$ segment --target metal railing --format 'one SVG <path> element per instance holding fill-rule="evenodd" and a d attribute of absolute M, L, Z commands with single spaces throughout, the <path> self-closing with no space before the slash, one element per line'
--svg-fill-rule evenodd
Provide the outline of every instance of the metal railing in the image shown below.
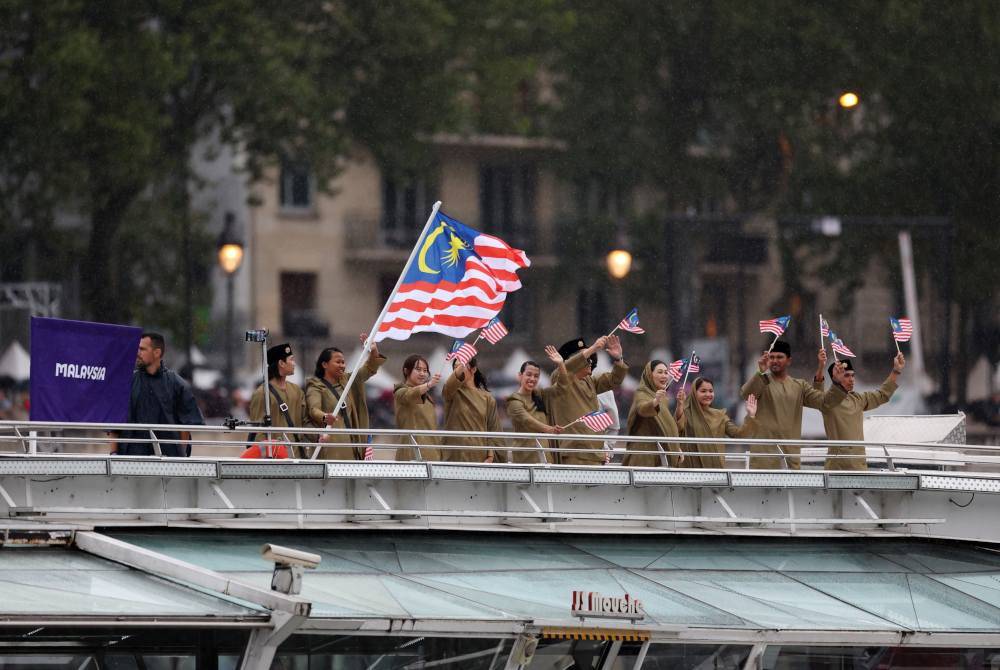
<path fill-rule="evenodd" d="M 623 455 L 659 456 L 660 466 L 670 467 L 670 458 L 684 454 L 685 460 L 677 466 L 686 470 L 693 462 L 688 458 L 722 456 L 727 469 L 750 469 L 756 458 L 779 457 L 784 468 L 801 464 L 803 468 L 823 467 L 828 458 L 833 461 L 863 458 L 860 454 L 827 454 L 828 447 L 863 447 L 868 466 L 895 472 L 901 464 L 984 472 L 1000 472 L 1000 446 L 899 442 L 839 441 L 806 439 L 796 440 L 663 437 L 564 434 L 558 435 L 498 432 L 421 431 L 393 429 L 337 429 L 240 426 L 233 429 L 223 426 L 208 426 L 0 421 L 0 454 L 86 454 L 107 456 L 115 444 L 148 445 L 152 455 L 162 457 L 163 445 L 190 445 L 194 457 L 227 459 L 238 458 L 250 443 L 249 438 L 253 433 L 258 444 L 266 435 L 272 441 L 298 449 L 304 461 L 318 458 L 320 447 L 373 447 L 376 461 L 395 461 L 398 449 L 410 450 L 410 460 L 425 461 L 425 449 L 437 449 L 448 463 L 458 451 L 493 449 L 501 454 L 496 462 L 516 462 L 539 465 L 558 465 L 560 455 L 605 454 L 609 449 L 614 462 L 583 467 L 618 467 Z M 161 437 L 169 432 L 191 432 L 191 441 Z M 778 448 L 775 453 L 752 452 L 754 446 Z M 722 445 L 722 450 L 698 451 L 698 445 Z M 593 444 L 590 450 L 567 446 L 571 442 Z M 339 438 L 340 442 L 310 442 L 323 436 Z M 800 454 L 788 453 L 789 447 L 802 449 Z M 358 442 L 350 442 L 350 436 L 361 436 Z M 126 431 L 134 436 L 121 437 Z M 650 445 L 643 450 L 634 446 Z"/>

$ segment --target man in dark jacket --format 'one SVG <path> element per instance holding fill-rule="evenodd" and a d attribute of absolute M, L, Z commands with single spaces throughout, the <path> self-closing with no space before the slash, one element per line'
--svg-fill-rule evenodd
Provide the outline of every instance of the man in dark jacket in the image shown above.
<path fill-rule="evenodd" d="M 165 350 L 165 340 L 161 334 L 149 332 L 141 336 L 136 369 L 133 375 L 127 422 L 145 424 L 204 425 L 204 419 L 188 384 L 176 373 L 166 368 L 162 361 Z M 152 444 L 120 442 L 112 447 L 111 453 L 121 455 L 151 455 L 155 453 Z M 162 456 L 190 456 L 190 444 L 181 444 L 160 442 L 160 448 Z M 190 440 L 190 431 L 155 431 L 157 440 Z M 121 438 L 150 438 L 149 430 L 122 432 Z"/>

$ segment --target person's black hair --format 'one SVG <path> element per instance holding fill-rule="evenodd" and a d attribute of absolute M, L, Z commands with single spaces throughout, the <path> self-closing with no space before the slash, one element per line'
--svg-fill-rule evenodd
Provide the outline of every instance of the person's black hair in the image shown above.
<path fill-rule="evenodd" d="M 325 372 L 323 367 L 323 363 L 327 363 L 331 360 L 334 353 L 344 353 L 338 348 L 334 347 L 330 347 L 323 350 L 319 355 L 317 359 L 314 374 L 318 378 L 323 378 Z"/>
<path fill-rule="evenodd" d="M 520 367 L 520 373 L 524 373 L 528 365 L 533 366 L 541 370 L 541 366 L 533 360 L 525 360 Z"/>
<path fill-rule="evenodd" d="M 149 338 L 153 349 L 160 349 L 162 354 L 165 354 L 165 339 L 162 334 L 154 332 L 143 332 L 140 338 Z"/>
<path fill-rule="evenodd" d="M 649 363 L 651 373 L 659 364 L 668 365 L 663 361 L 658 359 L 652 359 Z M 669 370 L 669 365 L 668 368 Z"/>
<path fill-rule="evenodd" d="M 474 386 L 483 390 L 489 392 L 489 388 L 485 377 L 478 367 L 477 357 L 473 356 L 465 367 L 474 369 L 473 378 Z M 452 359 L 452 369 L 458 364 L 458 359 Z"/>

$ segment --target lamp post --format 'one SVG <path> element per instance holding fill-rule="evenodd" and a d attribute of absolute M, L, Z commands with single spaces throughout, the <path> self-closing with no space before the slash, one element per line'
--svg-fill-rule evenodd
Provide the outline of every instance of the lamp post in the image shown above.
<path fill-rule="evenodd" d="M 225 337 L 225 351 L 226 355 L 225 376 L 225 382 L 230 402 L 234 385 L 233 376 L 234 276 L 242 262 L 244 254 L 244 245 L 236 230 L 235 215 L 229 210 L 225 215 L 224 226 L 217 243 L 217 254 L 219 265 L 226 275 L 227 291 Z"/>

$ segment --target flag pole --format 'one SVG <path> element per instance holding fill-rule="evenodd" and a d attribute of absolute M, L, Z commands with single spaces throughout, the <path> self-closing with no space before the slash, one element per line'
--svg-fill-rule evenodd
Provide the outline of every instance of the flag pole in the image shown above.
<path fill-rule="evenodd" d="M 420 245 L 439 212 L 442 202 L 438 201 L 433 205 L 432 210 L 396 283 L 391 293 L 387 299 L 378 317 L 370 330 L 358 359 L 355 363 L 351 375 L 343 389 L 340 397 L 332 413 L 335 419 L 346 404 L 348 393 L 365 359 L 369 353 L 372 345 L 389 307 L 398 292 L 409 269 L 418 253 Z M 315 460 L 321 450 L 318 446 L 310 457 Z"/>
<path fill-rule="evenodd" d="M 896 339 L 895 335 L 895 331 L 892 325 L 892 321 L 890 321 L 890 328 L 893 335 L 894 344 L 895 344 L 897 351 L 898 355 L 902 353 L 899 345 L 899 341 Z"/>
<path fill-rule="evenodd" d="M 821 349 L 825 351 L 825 339 L 822 332 L 823 326 L 823 317 L 821 313 L 819 315 L 820 335 Z"/>
<path fill-rule="evenodd" d="M 692 350 L 691 356 L 688 361 L 686 368 L 685 375 L 681 385 L 681 389 L 684 389 L 687 383 L 690 370 L 691 364 L 695 355 L 695 350 Z"/>
<path fill-rule="evenodd" d="M 777 334 L 771 344 L 768 350 L 767 349 L 767 353 L 771 353 L 777 341 L 780 337 L 780 334 Z"/>

